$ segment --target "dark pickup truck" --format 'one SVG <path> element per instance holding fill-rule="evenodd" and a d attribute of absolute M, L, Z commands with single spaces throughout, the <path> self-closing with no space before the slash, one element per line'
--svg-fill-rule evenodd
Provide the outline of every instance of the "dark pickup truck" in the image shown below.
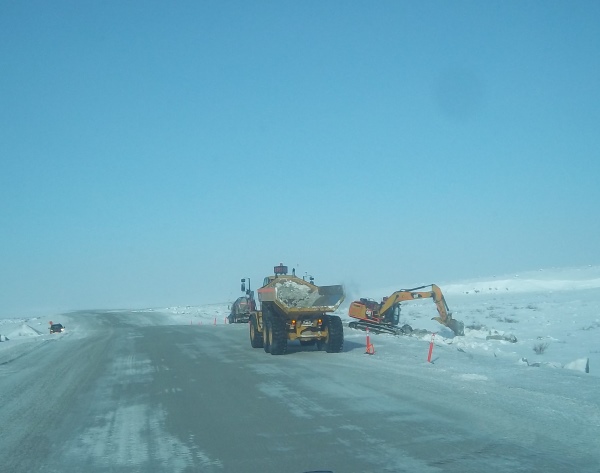
<path fill-rule="evenodd" d="M 49 329 L 51 334 L 54 333 L 60 333 L 64 331 L 65 331 L 65 327 L 62 324 L 58 323 L 56 324 L 51 324 L 50 329 Z"/>

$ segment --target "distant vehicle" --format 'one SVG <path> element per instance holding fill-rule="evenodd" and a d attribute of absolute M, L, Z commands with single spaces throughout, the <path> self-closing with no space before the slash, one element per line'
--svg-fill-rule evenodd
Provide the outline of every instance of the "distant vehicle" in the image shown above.
<path fill-rule="evenodd" d="M 232 304 L 231 311 L 228 317 L 228 321 L 230 324 L 237 323 L 248 323 L 251 313 L 255 308 L 254 300 L 249 296 L 244 296 L 239 298 Z"/>
<path fill-rule="evenodd" d="M 62 324 L 58 323 L 56 324 L 51 324 L 50 329 L 50 333 L 61 333 L 65 331 L 65 327 Z"/>

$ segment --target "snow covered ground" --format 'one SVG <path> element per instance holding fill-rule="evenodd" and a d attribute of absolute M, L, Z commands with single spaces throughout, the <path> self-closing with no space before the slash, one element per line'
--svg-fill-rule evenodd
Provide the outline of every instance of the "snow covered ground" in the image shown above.
<path fill-rule="evenodd" d="M 338 456 L 330 460 L 338 466 L 334 471 L 351 471 L 354 460 L 382 466 L 379 471 L 398 471 L 414 464 L 413 471 L 441 471 L 444 465 L 418 452 L 449 429 L 454 435 L 443 438 L 444 449 L 459 444 L 459 458 L 446 451 L 438 456 L 453 471 L 482 471 L 483 465 L 494 471 L 598 471 L 597 437 L 600 430 L 600 403 L 596 394 L 600 388 L 600 267 L 557 269 L 456 282 L 430 281 L 439 284 L 456 319 L 465 323 L 465 336 L 459 337 L 430 318 L 437 314 L 431 298 L 403 303 L 400 322 L 425 331 L 420 336 L 369 335 L 375 351 L 373 357 L 365 354 L 366 333 L 345 327 L 344 353 L 330 355 L 293 343 L 285 357 L 273 357 L 250 347 L 247 326 L 226 324 L 230 303 L 133 310 L 83 311 L 22 319 L 0 319 L 0 360 L 5 398 L 13 403 L 4 407 L 3 422 L 20 427 L 0 442 L 5 452 L 27 440 L 18 471 L 30 471 L 27 461 L 44 463 L 36 454 L 38 439 L 26 437 L 29 424 L 42 418 L 52 427 L 56 421 L 33 410 L 47 394 L 43 389 L 48 363 L 58 359 L 86 359 L 86 364 L 65 363 L 58 366 L 66 380 L 49 393 L 55 401 L 73 393 L 85 372 L 98 375 L 86 395 L 97 401 L 83 404 L 72 419 L 87 433 L 87 445 L 78 434 L 71 438 L 70 424 L 56 434 L 74 472 L 90 462 L 97 467 L 88 471 L 106 471 L 98 466 L 132 463 L 139 469 L 150 461 L 148 432 L 156 439 L 186 439 L 188 422 L 172 423 L 172 431 L 162 428 L 167 410 L 156 410 L 156 406 L 169 401 L 169 415 L 176 419 L 197 403 L 196 371 L 205 369 L 218 383 L 209 389 L 203 403 L 218 411 L 220 394 L 237 391 L 230 387 L 241 359 L 256 376 L 252 380 L 262 387 L 270 409 L 275 406 L 307 423 L 310 439 L 337 427 L 358 433 L 362 442 L 380 447 L 376 459 Z M 347 307 L 358 296 L 377 298 L 418 284 L 384 288 L 371 293 L 351 294 L 337 312 L 348 323 Z M 209 451 L 220 461 L 241 462 L 248 460 L 228 451 L 222 454 L 206 439 L 188 447 Z M 171 471 L 188 471 L 194 461 L 183 461 L 179 446 L 164 454 L 184 463 Z M 265 434 L 288 439 L 292 446 L 299 440 L 284 429 Z M 396 440 L 396 430 L 408 425 L 418 433 Z M 49 334 L 49 321 L 65 325 L 66 333 Z M 431 364 L 426 361 L 433 332 L 435 336 Z M 154 345 L 154 334 L 165 334 L 165 343 Z M 354 437 L 343 431 L 343 441 L 352 446 Z M 143 344 L 140 352 L 129 342 L 134 338 Z M 27 391 L 28 397 L 15 401 L 17 391 Z M 109 445 L 125 445 L 121 451 L 109 452 Z M 392 411 L 397 422 L 382 422 Z M 149 397 L 141 404 L 138 388 Z M 427 434 L 430 423 L 441 429 Z M 319 392 L 319 402 L 306 401 Z M 52 464 L 63 467 L 62 459 L 54 459 Z M 189 401 L 179 411 L 182 396 Z M 180 326 L 163 330 L 156 325 Z M 433 461 L 436 468 L 420 468 Z M 315 424 L 326 430 L 312 432 Z M 244 471 L 215 468 L 209 471 Z M 213 361 L 195 364 L 197 359 Z"/>
<path fill-rule="evenodd" d="M 469 365 L 480 363 L 481 370 L 492 369 L 518 370 L 531 369 L 553 370 L 566 369 L 578 371 L 588 376 L 600 376 L 600 266 L 589 266 L 581 268 L 560 268 L 449 283 L 434 282 L 441 287 L 454 318 L 465 323 L 465 337 L 457 337 L 448 329 L 430 319 L 437 314 L 433 302 L 429 299 L 403 303 L 400 324 L 409 324 L 414 329 L 425 329 L 430 333 L 414 337 L 372 334 L 371 339 L 382 362 L 389 358 L 389 363 L 397 363 L 401 354 L 408 349 L 421 351 L 425 359 L 432 336 L 435 331 L 433 362 L 445 353 L 457 352 L 462 355 L 455 360 L 468 360 Z M 66 326 L 66 332 L 70 333 L 71 317 L 68 313 L 25 319 L 0 319 L 0 363 L 52 337 L 59 337 L 65 334 L 49 334 L 49 322 L 53 320 Z M 196 307 L 186 306 L 138 310 L 141 324 L 156 324 L 156 317 L 146 318 L 144 314 L 161 314 L 160 320 L 162 324 L 224 325 L 229 312 L 230 302 Z M 365 333 L 345 328 L 345 339 L 350 343 L 364 343 Z M 397 286 L 382 289 L 360 296 L 378 299 L 399 289 L 412 286 Z M 346 315 L 349 302 L 360 295 L 349 295 L 338 311 L 345 322 L 351 321 Z M 86 336 L 79 331 L 78 336 Z"/>

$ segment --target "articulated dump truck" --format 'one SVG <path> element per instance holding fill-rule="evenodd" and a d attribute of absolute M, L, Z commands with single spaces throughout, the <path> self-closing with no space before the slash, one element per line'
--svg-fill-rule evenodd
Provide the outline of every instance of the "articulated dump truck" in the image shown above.
<path fill-rule="evenodd" d="M 343 325 L 339 316 L 329 314 L 336 310 L 346 297 L 342 285 L 327 286 L 316 286 L 312 278 L 308 281 L 298 277 L 293 273 L 288 275 L 287 267 L 281 264 L 274 267 L 274 275 L 266 277 L 261 288 L 257 292 L 262 309 L 251 314 L 249 324 L 251 346 L 255 348 L 264 348 L 264 351 L 273 355 L 284 355 L 287 351 L 288 341 L 298 340 L 302 346 L 316 346 L 318 350 L 324 350 L 329 353 L 339 353 L 343 347 Z"/>

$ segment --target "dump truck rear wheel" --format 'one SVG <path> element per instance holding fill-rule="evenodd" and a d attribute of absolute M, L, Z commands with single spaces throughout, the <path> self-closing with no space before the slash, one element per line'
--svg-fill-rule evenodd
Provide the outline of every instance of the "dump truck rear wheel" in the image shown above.
<path fill-rule="evenodd" d="M 270 334 L 271 334 L 271 349 L 270 351 L 272 355 L 284 355 L 287 351 L 287 341 L 286 324 L 284 320 L 277 318 L 272 319 Z"/>
<path fill-rule="evenodd" d="M 328 327 L 328 336 L 326 342 L 325 348 L 327 353 L 338 353 L 342 351 L 343 347 L 344 338 L 343 337 L 343 324 L 339 316 L 329 316 Z"/>
<path fill-rule="evenodd" d="M 256 318 L 253 314 L 250 319 L 249 328 L 250 332 L 250 336 L 251 346 L 254 348 L 259 348 L 263 347 L 263 341 L 262 334 L 258 330 L 258 326 Z"/>

